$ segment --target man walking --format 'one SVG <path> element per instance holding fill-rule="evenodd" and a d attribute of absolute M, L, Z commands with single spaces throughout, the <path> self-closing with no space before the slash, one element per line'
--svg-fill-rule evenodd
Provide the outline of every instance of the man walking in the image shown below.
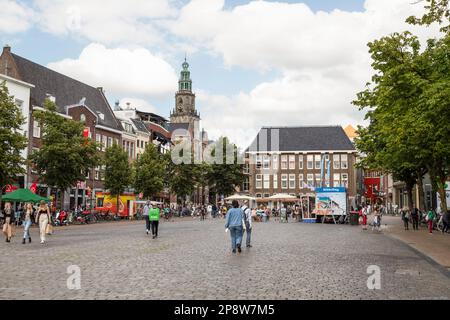
<path fill-rule="evenodd" d="M 411 217 L 412 219 L 413 229 L 414 231 L 418 231 L 419 229 L 419 209 L 415 207 L 414 207 L 412 211 Z"/>
<path fill-rule="evenodd" d="M 149 201 L 145 204 L 145 205 L 143 209 L 143 217 L 146 223 L 146 231 L 147 235 L 149 235 L 150 229 L 150 223 L 149 216 L 149 212 L 152 207 L 152 206 Z"/>
<path fill-rule="evenodd" d="M 225 227 L 227 232 L 230 231 L 231 240 L 232 246 L 232 252 L 236 254 L 236 249 L 240 254 L 242 251 L 241 247 L 244 228 L 243 217 L 243 213 L 239 205 L 238 201 L 234 200 L 232 203 L 232 209 L 230 209 L 226 215 L 226 222 Z"/>
<path fill-rule="evenodd" d="M 245 230 L 247 234 L 246 241 L 246 246 L 247 248 L 251 248 L 252 247 L 251 243 L 252 225 L 252 216 L 250 208 L 248 206 L 248 201 L 245 201 L 244 204 L 241 209 L 242 209 L 243 215 L 244 220 Z"/>
<path fill-rule="evenodd" d="M 149 220 L 151 224 L 151 228 L 153 239 L 156 239 L 158 236 L 158 231 L 160 216 L 160 210 L 159 206 L 151 209 L 150 208 L 149 215 Z"/>

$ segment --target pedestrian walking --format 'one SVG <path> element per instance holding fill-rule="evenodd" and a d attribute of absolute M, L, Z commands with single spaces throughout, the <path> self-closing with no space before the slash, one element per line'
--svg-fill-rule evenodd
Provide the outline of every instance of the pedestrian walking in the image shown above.
<path fill-rule="evenodd" d="M 248 201 L 245 201 L 244 204 L 241 209 L 242 209 L 244 222 L 245 228 L 246 234 L 247 232 L 246 242 L 246 246 L 247 248 L 251 248 L 252 247 L 251 243 L 252 229 L 252 214 L 250 209 L 248 206 Z"/>
<path fill-rule="evenodd" d="M 442 233 L 445 233 L 449 231 L 450 229 L 450 210 L 448 210 L 443 216 L 443 224 Z"/>
<path fill-rule="evenodd" d="M 51 217 L 50 210 L 48 206 L 45 201 L 41 201 L 38 209 L 38 213 L 36 217 L 36 221 L 39 225 L 40 233 L 41 244 L 45 244 L 46 240 L 47 228 L 50 221 L 51 223 Z"/>
<path fill-rule="evenodd" d="M 4 208 L 2 220 L 3 226 L 2 230 L 6 238 L 6 242 L 9 243 L 11 242 L 11 239 L 13 235 L 13 225 L 15 221 L 15 214 L 14 210 L 13 210 L 10 202 L 6 202 Z"/>
<path fill-rule="evenodd" d="M 160 216 L 160 209 L 158 206 L 151 209 L 150 208 L 149 215 L 149 220 L 151 224 L 151 228 L 153 239 L 156 239 L 158 236 L 158 232 Z"/>
<path fill-rule="evenodd" d="M 365 231 L 367 231 L 367 222 L 368 212 L 367 207 L 362 208 L 362 210 L 360 206 L 359 210 L 362 217 L 362 229 Z"/>
<path fill-rule="evenodd" d="M 404 227 L 405 231 L 408 231 L 409 229 L 409 209 L 405 207 L 401 211 L 401 216 L 402 220 L 404 223 Z"/>
<path fill-rule="evenodd" d="M 280 221 L 283 223 L 284 222 L 288 223 L 287 216 L 287 210 L 285 206 L 283 205 L 280 211 L 281 219 Z"/>
<path fill-rule="evenodd" d="M 430 210 L 427 215 L 426 218 L 428 224 L 429 234 L 433 234 L 434 221 L 436 216 L 435 212 L 432 210 Z"/>
<path fill-rule="evenodd" d="M 232 252 L 236 254 L 236 249 L 240 254 L 242 251 L 242 241 L 243 233 L 245 226 L 243 219 L 243 214 L 242 210 L 239 206 L 238 201 L 234 200 L 232 203 L 232 209 L 229 210 L 226 216 L 226 220 L 225 227 L 227 232 L 230 232 L 232 248 Z"/>
<path fill-rule="evenodd" d="M 30 233 L 30 229 L 32 225 L 34 218 L 34 210 L 31 203 L 27 203 L 23 212 L 23 222 L 24 232 L 22 244 L 26 244 L 27 239 L 28 240 L 30 244 L 32 241 Z"/>
<path fill-rule="evenodd" d="M 418 231 L 419 229 L 419 212 L 420 212 L 418 208 L 414 207 L 411 213 L 411 221 L 412 219 L 413 229 L 414 231 Z"/>
<path fill-rule="evenodd" d="M 375 229 L 377 229 L 377 231 L 380 231 L 381 223 L 380 217 L 380 213 L 378 209 L 374 209 L 374 222 L 373 220 L 372 232 Z"/>
<path fill-rule="evenodd" d="M 144 205 L 143 210 L 143 219 L 145 220 L 146 226 L 146 234 L 149 235 L 150 230 L 151 226 L 149 218 L 149 212 L 152 208 L 152 206 L 150 202 L 149 201 Z"/>

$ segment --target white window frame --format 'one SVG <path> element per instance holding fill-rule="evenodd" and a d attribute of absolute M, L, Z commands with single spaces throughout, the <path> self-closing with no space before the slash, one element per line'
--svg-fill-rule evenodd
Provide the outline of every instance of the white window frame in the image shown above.
<path fill-rule="evenodd" d="M 341 167 L 343 170 L 347 170 L 349 168 L 348 163 L 348 156 L 346 153 L 345 155 L 341 155 Z"/>
<path fill-rule="evenodd" d="M 38 121 L 35 118 L 33 121 L 33 137 L 36 138 L 41 138 L 41 128 Z"/>
<path fill-rule="evenodd" d="M 256 155 L 255 160 L 256 169 L 259 170 L 261 169 L 263 165 L 262 162 L 262 156 L 260 155 Z"/>
<path fill-rule="evenodd" d="M 316 170 L 322 169 L 320 168 L 321 166 L 321 161 L 322 163 L 321 155 L 315 155 L 314 160 L 315 165 L 314 163 L 314 165 Z"/>
<path fill-rule="evenodd" d="M 269 155 L 265 155 L 264 157 L 263 155 L 263 169 L 266 170 L 270 169 L 270 157 Z"/>
<path fill-rule="evenodd" d="M 289 189 L 294 190 L 296 189 L 296 175 L 294 174 L 290 174 L 289 177 Z"/>
<path fill-rule="evenodd" d="M 304 162 L 303 155 L 299 155 L 299 170 L 303 170 L 304 168 Z"/>
<path fill-rule="evenodd" d="M 349 174 L 347 173 L 345 173 L 341 175 L 341 182 L 342 180 L 341 185 L 343 187 L 348 188 L 349 178 Z"/>
<path fill-rule="evenodd" d="M 282 174 L 281 177 L 281 187 L 283 190 L 287 190 L 288 188 L 288 174 Z"/>
<path fill-rule="evenodd" d="M 289 170 L 295 170 L 296 168 L 296 159 L 295 155 L 289 155 L 288 162 L 289 160 Z"/>
<path fill-rule="evenodd" d="M 308 155 L 307 158 L 307 169 L 309 170 L 313 170 L 314 168 L 314 155 Z"/>
<path fill-rule="evenodd" d="M 336 170 L 340 170 L 341 168 L 341 163 L 340 156 L 339 154 L 335 154 L 334 156 L 333 154 L 333 169 Z"/>
<path fill-rule="evenodd" d="M 308 186 L 314 186 L 315 184 L 314 178 L 314 174 L 307 174 L 307 182 Z"/>
<path fill-rule="evenodd" d="M 278 189 L 278 174 L 274 174 L 273 177 L 273 189 Z"/>
<path fill-rule="evenodd" d="M 279 169 L 279 156 L 277 155 L 273 155 L 273 170 L 274 170 L 278 171 Z"/>
<path fill-rule="evenodd" d="M 287 170 L 288 168 L 288 156 L 286 155 L 282 155 L 281 158 L 281 170 Z"/>
<path fill-rule="evenodd" d="M 321 175 L 320 173 L 316 173 L 315 176 L 315 185 L 316 187 L 320 187 L 321 185 Z"/>
<path fill-rule="evenodd" d="M 263 174 L 263 189 L 267 190 L 270 189 L 270 176 L 269 174 L 265 174 L 264 176 Z"/>
<path fill-rule="evenodd" d="M 333 174 L 333 187 L 340 187 L 341 185 L 340 178 L 341 180 L 341 175 L 339 173 L 335 174 L 337 173 Z"/>
<path fill-rule="evenodd" d="M 263 183 L 263 175 L 261 174 L 257 174 L 256 177 L 256 185 L 255 183 L 256 189 L 262 189 Z"/>
<path fill-rule="evenodd" d="M 304 174 L 299 174 L 299 189 L 302 189 L 304 186 Z"/>

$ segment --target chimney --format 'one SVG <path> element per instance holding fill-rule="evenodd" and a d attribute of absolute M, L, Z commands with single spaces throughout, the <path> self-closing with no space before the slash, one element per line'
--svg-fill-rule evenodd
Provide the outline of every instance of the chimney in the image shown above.
<path fill-rule="evenodd" d="M 128 102 L 125 104 L 127 105 L 127 109 L 130 109 L 131 104 L 132 103 Z"/>
<path fill-rule="evenodd" d="M 97 87 L 97 91 L 98 90 L 103 93 L 104 93 L 103 87 Z"/>
<path fill-rule="evenodd" d="M 10 53 L 11 52 L 11 48 L 7 43 L 3 48 L 3 52 L 5 53 L 6 52 Z"/>

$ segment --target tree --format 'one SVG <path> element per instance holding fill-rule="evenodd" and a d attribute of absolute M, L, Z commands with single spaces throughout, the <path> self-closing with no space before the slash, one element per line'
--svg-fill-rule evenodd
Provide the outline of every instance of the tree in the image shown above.
<path fill-rule="evenodd" d="M 448 173 L 450 154 L 450 130 L 448 123 L 450 119 L 449 106 L 450 90 L 450 59 L 448 55 L 450 42 L 449 35 L 440 40 L 429 40 L 426 48 L 422 53 L 419 40 L 408 32 L 397 34 L 372 42 L 369 46 L 373 61 L 372 66 L 376 72 L 366 90 L 358 94 L 357 100 L 352 103 L 368 111 L 366 118 L 371 121 L 367 129 L 359 129 L 360 138 L 355 141 L 358 149 L 366 155 L 363 164 L 390 172 L 406 183 L 410 199 L 409 205 L 412 206 L 412 188 L 417 181 L 421 182 L 423 175 L 429 173 L 436 191 L 445 196 L 444 186 Z M 447 210 L 445 200 L 441 209 Z"/>
<path fill-rule="evenodd" d="M 434 23 L 438 23 L 441 25 L 445 25 L 441 29 L 442 32 L 446 32 L 450 31 L 450 13 L 449 0 L 421 0 L 416 3 L 424 3 L 427 11 L 423 16 L 418 18 L 414 16 L 409 17 L 407 20 L 408 23 L 416 25 L 424 25 L 428 26 Z"/>
<path fill-rule="evenodd" d="M 238 149 L 236 145 L 230 143 L 229 139 L 221 136 L 215 144 L 212 150 L 211 155 L 216 161 L 210 165 L 207 171 L 207 179 L 209 183 L 211 191 L 219 195 L 228 196 L 234 193 L 237 187 L 243 183 L 245 177 L 243 173 L 243 167 L 238 160 Z"/>
<path fill-rule="evenodd" d="M 105 154 L 104 158 L 105 170 L 105 179 L 104 184 L 106 189 L 110 191 L 111 196 L 116 196 L 116 214 L 119 215 L 120 195 L 124 192 L 126 188 L 132 184 L 133 179 L 133 175 L 131 167 L 129 161 L 127 152 L 123 150 L 124 149 L 115 142 L 111 147 L 107 148 Z"/>
<path fill-rule="evenodd" d="M 192 195 L 196 188 L 198 182 L 198 178 L 199 170 L 198 165 L 193 164 L 193 162 L 190 164 L 174 164 L 169 154 L 165 155 L 166 171 L 165 180 L 171 191 L 176 194 L 178 198 L 182 199 L 182 203 L 185 204 L 186 200 L 186 197 Z"/>
<path fill-rule="evenodd" d="M 163 190 L 164 186 L 165 165 L 163 156 L 159 154 L 155 146 L 151 143 L 146 146 L 145 151 L 135 163 L 134 170 L 135 172 L 134 187 L 137 193 L 143 193 L 144 197 L 148 198 Z"/>
<path fill-rule="evenodd" d="M 54 186 L 62 193 L 70 187 L 74 186 L 79 181 L 84 181 L 88 170 L 98 165 L 100 160 L 97 150 L 97 144 L 93 141 L 83 136 L 84 125 L 80 122 L 64 119 L 57 111 L 56 104 L 47 99 L 44 103 L 44 111 L 38 111 L 34 113 L 35 121 L 38 121 L 42 131 L 42 143 L 41 148 L 30 156 L 30 160 L 34 165 L 36 170 L 40 176 L 40 180 L 49 186 Z M 63 206 L 63 197 L 61 197 L 61 209 Z"/>
<path fill-rule="evenodd" d="M 22 150 L 27 146 L 27 139 L 21 131 L 21 126 L 25 123 L 25 119 L 22 114 L 20 109 L 15 103 L 13 97 L 9 96 L 9 92 L 5 82 L 1 82 L 0 85 L 0 188 L 14 180 L 17 175 L 24 174 L 26 171 L 23 166 L 27 163 L 21 154 Z M 0 189 L 0 209 L 2 205 L 2 189 Z"/>

